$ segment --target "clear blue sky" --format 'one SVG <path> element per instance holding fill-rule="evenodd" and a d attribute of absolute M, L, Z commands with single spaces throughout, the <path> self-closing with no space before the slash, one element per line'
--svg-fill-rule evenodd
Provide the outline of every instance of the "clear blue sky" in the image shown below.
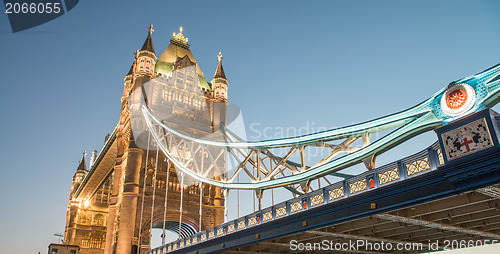
<path fill-rule="evenodd" d="M 194 55 L 206 77 L 210 79 L 216 68 L 218 51 L 223 51 L 225 72 L 229 80 L 229 96 L 231 102 L 242 108 L 246 125 L 259 122 L 262 127 L 300 127 L 313 122 L 316 127 L 337 127 L 374 118 L 402 110 L 421 102 L 452 81 L 484 70 L 500 62 L 500 1 L 120 1 L 118 5 L 105 1 L 81 1 L 74 9 L 65 15 L 41 26 L 15 34 L 11 33 L 6 14 L 0 14 L 0 73 L 2 93 L 0 104 L 0 173 L 0 253 L 46 253 L 48 244 L 55 240 L 54 233 L 63 232 L 71 178 L 84 150 L 101 149 L 106 133 L 111 132 L 118 121 L 124 76 L 132 63 L 134 51 L 141 47 L 147 34 L 146 26 L 154 23 L 153 41 L 158 56 L 167 47 L 172 34 L 182 25 Z M 405 151 L 382 160 L 388 162 L 427 146 L 436 139 L 432 132 L 405 146 Z"/>

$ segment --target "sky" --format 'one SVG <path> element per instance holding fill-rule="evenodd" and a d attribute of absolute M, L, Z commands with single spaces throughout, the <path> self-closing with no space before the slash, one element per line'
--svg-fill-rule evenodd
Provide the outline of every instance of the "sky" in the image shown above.
<path fill-rule="evenodd" d="M 119 118 L 123 81 L 133 61 L 133 52 L 141 47 L 147 35 L 146 26 L 154 24 L 153 42 L 158 56 L 165 50 L 172 35 L 181 25 L 196 59 L 207 79 L 211 79 L 217 65 L 217 54 L 222 51 L 225 72 L 229 82 L 229 101 L 241 107 L 249 138 L 274 138 L 281 128 L 292 127 L 309 129 L 339 127 L 372 119 L 403 110 L 421 102 L 452 81 L 480 72 L 500 62 L 499 42 L 500 38 L 500 1 L 213 1 L 95 1 L 82 1 L 70 12 L 45 24 L 22 32 L 12 33 L 4 9 L 0 15 L 0 73 L 2 93 L 0 104 L 0 162 L 0 253 L 45 253 L 50 242 L 58 241 L 52 234 L 64 232 L 65 218 L 71 180 L 83 152 L 101 148 L 106 134 L 112 131 Z M 377 166 L 396 160 L 425 148 L 436 140 L 435 133 L 431 132 L 411 140 L 381 157 Z M 266 127 L 273 130 L 259 136 Z M 263 205 L 271 205 L 268 197 Z M 230 215 L 234 217 L 234 209 L 230 209 Z"/>

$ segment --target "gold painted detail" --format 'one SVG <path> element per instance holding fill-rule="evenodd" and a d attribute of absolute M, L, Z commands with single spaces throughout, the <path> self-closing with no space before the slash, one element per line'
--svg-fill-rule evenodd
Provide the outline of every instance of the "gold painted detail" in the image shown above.
<path fill-rule="evenodd" d="M 248 226 L 252 226 L 256 224 L 257 224 L 257 219 L 256 217 L 252 217 L 248 219 Z"/>
<path fill-rule="evenodd" d="M 243 220 L 237 223 L 239 224 L 237 226 L 238 230 L 246 228 L 245 227 L 245 221 Z"/>
<path fill-rule="evenodd" d="M 339 187 L 341 188 L 334 189 L 329 191 L 329 199 L 330 201 L 344 196 L 344 192 L 343 187 Z"/>
<path fill-rule="evenodd" d="M 224 232 L 223 228 L 219 228 L 217 231 L 217 235 L 219 236 L 224 234 Z"/>
<path fill-rule="evenodd" d="M 198 242 L 198 238 L 197 237 L 193 237 L 195 238 L 192 238 L 192 243 L 194 244 Z"/>
<path fill-rule="evenodd" d="M 276 210 L 276 218 L 286 215 L 286 207 L 282 207 L 277 209 Z"/>
<path fill-rule="evenodd" d="M 177 243 L 175 243 L 173 247 L 174 250 L 177 249 Z"/>
<path fill-rule="evenodd" d="M 174 39 L 183 43 L 187 44 L 188 42 L 188 38 L 183 36 L 182 32 L 183 30 L 182 26 L 179 28 L 180 32 L 176 34 L 174 31 L 173 35 L 173 39 Z"/>
<path fill-rule="evenodd" d="M 444 159 L 443 154 L 440 148 L 437 150 L 437 151 L 439 163 L 440 165 L 444 165 Z"/>
<path fill-rule="evenodd" d="M 235 225 L 234 224 L 230 224 L 228 227 L 228 233 L 230 233 L 234 231 L 235 231 Z"/>
<path fill-rule="evenodd" d="M 173 248 L 169 245 L 167 249 L 169 251 L 173 250 L 171 249 Z"/>
<path fill-rule="evenodd" d="M 349 184 L 351 194 L 359 192 L 367 189 L 367 184 L 366 179 L 365 179 L 352 183 Z"/>
<path fill-rule="evenodd" d="M 200 241 L 205 241 L 206 239 L 206 234 L 202 234 L 200 238 Z"/>
<path fill-rule="evenodd" d="M 184 243 L 182 240 L 179 245 L 180 248 L 183 248 L 184 247 Z"/>
<path fill-rule="evenodd" d="M 311 205 L 311 207 L 316 205 L 321 204 L 324 202 L 324 198 L 323 193 L 316 195 L 312 197 L 310 201 Z"/>
<path fill-rule="evenodd" d="M 389 170 L 382 173 L 379 173 L 379 182 L 381 185 L 395 180 L 399 179 L 399 173 L 397 168 L 396 168 Z"/>
<path fill-rule="evenodd" d="M 263 221 L 267 221 L 272 219 L 272 211 L 270 211 L 263 214 Z"/>
<path fill-rule="evenodd" d="M 425 158 L 406 164 L 407 172 L 408 176 L 430 169 L 430 166 L 428 157 L 425 157 Z"/>
<path fill-rule="evenodd" d="M 296 201 L 298 202 L 291 203 L 290 206 L 290 211 L 291 213 L 302 210 L 302 206 L 301 201 Z"/>
<path fill-rule="evenodd" d="M 187 239 L 186 242 L 186 246 L 189 246 L 191 244 L 191 240 L 189 239 Z"/>
<path fill-rule="evenodd" d="M 210 231 L 209 234 L 209 238 L 213 238 L 215 235 L 214 231 Z"/>

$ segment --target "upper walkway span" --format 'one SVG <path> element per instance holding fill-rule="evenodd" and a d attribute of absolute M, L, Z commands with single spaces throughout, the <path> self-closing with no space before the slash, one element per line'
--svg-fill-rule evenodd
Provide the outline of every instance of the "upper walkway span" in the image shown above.
<path fill-rule="evenodd" d="M 439 141 L 421 152 L 312 192 L 297 197 L 170 243 L 152 250 L 146 253 L 217 253 L 225 251 L 229 253 L 279 252 L 285 253 L 292 252 L 289 242 L 293 240 L 304 243 L 311 239 L 322 239 L 329 238 L 337 242 L 348 239 L 407 244 L 422 243 L 425 249 L 418 250 L 398 251 L 411 253 L 433 251 L 430 240 L 441 241 L 450 240 L 500 241 L 500 187 L 500 147 L 499 143 L 500 117 L 491 110 L 487 109 L 463 118 L 437 130 Z M 475 135 L 479 132 L 472 125 L 488 131 L 481 134 L 475 146 L 469 145 L 466 136 L 460 150 L 453 150 L 454 144 L 449 142 L 451 136 L 455 135 L 458 131 Z"/>
<path fill-rule="evenodd" d="M 155 114 L 154 103 L 144 100 L 149 96 L 139 89 L 134 92 L 135 101 L 130 102 L 132 114 L 137 115 L 137 126 L 143 125 L 142 131 L 148 131 L 167 158 L 181 171 L 193 179 L 226 189 L 248 189 L 260 191 L 278 187 L 288 187 L 293 193 L 305 193 L 309 191 L 309 182 L 362 162 L 370 169 L 375 168 L 375 159 L 379 155 L 405 141 L 422 133 L 446 124 L 460 117 L 495 105 L 500 98 L 500 64 L 478 74 L 452 82 L 425 101 L 407 110 L 362 123 L 302 136 L 251 142 L 244 141 L 225 127 L 210 137 L 194 137 L 166 124 L 165 120 Z M 328 149 L 327 155 L 311 165 L 307 164 L 305 158 L 311 148 Z M 225 156 L 239 164 L 233 172 L 226 171 L 215 162 Z M 154 91 L 166 81 L 148 81 L 144 90 Z M 371 135 L 387 130 L 391 132 L 371 142 Z M 284 149 L 288 152 L 283 156 L 278 156 L 275 150 L 279 148 Z M 353 147 L 355 140 L 362 140 L 362 147 Z M 300 158 L 300 162 L 295 162 L 290 159 L 294 155 Z M 236 181 L 238 175 L 242 175 L 241 181 Z M 256 175 L 250 172 L 256 170 Z M 137 132 L 142 128 L 136 128 Z"/>

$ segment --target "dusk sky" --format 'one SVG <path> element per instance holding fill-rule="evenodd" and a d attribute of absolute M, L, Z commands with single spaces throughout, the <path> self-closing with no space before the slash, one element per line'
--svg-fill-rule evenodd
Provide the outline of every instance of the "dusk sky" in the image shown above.
<path fill-rule="evenodd" d="M 58 240 L 52 234 L 64 232 L 66 212 L 72 178 L 84 151 L 100 150 L 106 134 L 112 131 L 119 118 L 124 77 L 132 64 L 135 50 L 141 47 L 147 35 L 146 26 L 154 24 L 153 43 L 158 56 L 165 50 L 172 35 L 182 26 L 193 53 L 207 80 L 211 79 L 217 65 L 217 54 L 222 51 L 224 68 L 229 84 L 229 101 L 241 108 L 249 139 L 274 138 L 283 127 L 305 128 L 310 132 L 323 128 L 339 127 L 372 119 L 403 110 L 420 103 L 453 81 L 482 71 L 500 62 L 500 1 L 452 1 L 118 1 L 82 1 L 72 10 L 59 18 L 34 28 L 13 34 L 6 14 L 0 15 L 0 67 L 2 94 L 0 102 L 0 166 L 0 253 L 46 253 L 49 244 Z M 433 131 L 411 140 L 381 157 L 376 165 L 391 162 L 421 150 L 437 140 Z M 229 203 L 230 215 L 234 217 L 234 199 Z M 266 137 L 259 136 L 266 127 L 271 129 Z M 271 205 L 267 198 L 263 206 Z"/>

